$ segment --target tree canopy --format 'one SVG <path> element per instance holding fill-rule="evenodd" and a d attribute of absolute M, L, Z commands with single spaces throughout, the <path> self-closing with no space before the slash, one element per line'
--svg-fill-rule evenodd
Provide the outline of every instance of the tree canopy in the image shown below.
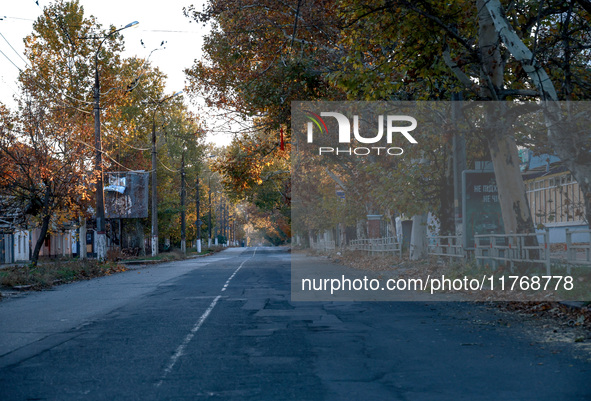
<path fill-rule="evenodd" d="M 239 141 L 265 143 L 270 146 L 260 146 L 261 152 L 246 156 L 245 144 L 232 147 L 220 169 L 233 173 L 231 188 L 252 187 L 252 172 L 260 179 L 263 165 L 268 162 L 268 149 L 278 145 L 278 127 L 285 126 L 286 139 L 292 142 L 286 103 L 293 100 L 451 100 L 460 94 L 464 100 L 525 101 L 583 100 L 589 98 L 589 7 L 587 1 L 459 1 L 451 3 L 437 0 L 412 1 L 398 0 L 344 0 L 336 2 L 302 1 L 290 5 L 282 2 L 213 0 L 201 12 L 189 7 L 186 13 L 201 22 L 210 22 L 213 27 L 204 47 L 206 58 L 187 70 L 191 93 L 207 96 L 211 105 L 229 108 L 254 119 L 255 134 Z M 488 120 L 475 121 L 482 129 L 474 130 L 466 139 L 474 157 L 491 158 L 495 167 L 506 230 L 514 232 L 531 232 L 533 225 L 519 168 L 517 145 L 527 145 L 540 153 L 553 150 L 577 178 L 586 196 L 588 220 L 591 207 L 591 176 L 588 137 L 574 137 L 551 127 L 522 136 L 507 120 L 507 126 L 500 126 L 498 117 L 491 115 Z M 426 141 L 424 152 L 435 175 L 444 171 L 449 159 L 449 143 L 438 135 Z M 418 172 L 400 168 L 380 187 L 393 188 L 388 183 L 408 182 Z M 449 185 L 428 186 L 431 199 L 449 197 Z M 405 207 L 403 199 L 418 199 L 413 189 L 397 199 L 397 209 Z M 278 150 L 269 154 L 278 159 L 282 157 Z M 418 197 L 429 204 L 427 193 Z M 554 113 L 554 117 L 561 121 L 561 113 Z M 376 194 L 377 198 L 388 198 L 385 194 Z"/>

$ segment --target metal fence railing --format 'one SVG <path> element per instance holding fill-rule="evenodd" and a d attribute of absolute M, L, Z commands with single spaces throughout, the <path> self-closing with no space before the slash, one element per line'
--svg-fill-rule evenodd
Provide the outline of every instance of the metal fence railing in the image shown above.
<path fill-rule="evenodd" d="M 541 264 L 546 267 L 547 274 L 550 274 L 550 261 L 549 234 L 547 230 L 546 232 L 539 234 L 493 234 L 475 235 L 475 256 L 477 263 L 481 264 L 488 263 L 493 267 L 497 267 L 503 264 L 507 264 L 513 269 L 515 263 L 520 263 L 524 262 Z M 537 240 L 542 235 L 542 241 Z"/>
<path fill-rule="evenodd" d="M 318 251 L 325 252 L 331 252 L 335 250 L 336 249 L 335 242 L 336 241 L 319 240 L 319 241 L 311 243 L 311 247 L 316 250 Z"/>
<path fill-rule="evenodd" d="M 551 253 L 549 238 L 549 231 L 527 234 L 483 234 L 474 236 L 474 257 L 479 265 L 488 264 L 494 268 L 507 264 L 512 270 L 518 263 L 531 263 L 538 264 L 546 268 L 549 275 L 551 263 L 567 264 L 569 272 L 571 266 L 591 266 L 591 230 L 567 230 L 564 251 L 561 247 L 558 251 L 555 244 Z M 430 236 L 428 240 L 428 255 L 451 259 L 465 259 L 471 257 L 463 246 L 463 240 L 461 236 Z M 397 237 L 381 237 L 383 238 L 361 239 L 351 240 L 346 249 L 354 251 L 363 251 L 369 254 L 391 254 L 402 257 L 402 244 L 398 242 Z M 319 240 L 311 244 L 312 248 L 322 252 L 332 252 L 337 251 L 335 241 Z"/>
<path fill-rule="evenodd" d="M 446 257 L 450 259 L 457 258 L 464 259 L 466 256 L 463 245 L 463 240 L 461 236 L 432 236 L 428 238 L 428 254 L 433 256 Z"/>
<path fill-rule="evenodd" d="M 591 265 L 591 230 L 572 230 L 566 229 L 566 245 L 565 243 L 566 259 L 567 263 L 571 264 L 586 265 Z M 573 240 L 573 236 L 579 237 L 577 242 Z M 580 241 L 582 237 L 586 237 L 586 240 Z"/>
<path fill-rule="evenodd" d="M 396 237 L 381 237 L 383 238 L 359 239 L 350 241 L 349 246 L 350 250 L 366 251 L 370 254 L 379 253 L 388 253 L 397 254 L 400 258 L 402 255 L 402 245 L 398 242 Z"/>

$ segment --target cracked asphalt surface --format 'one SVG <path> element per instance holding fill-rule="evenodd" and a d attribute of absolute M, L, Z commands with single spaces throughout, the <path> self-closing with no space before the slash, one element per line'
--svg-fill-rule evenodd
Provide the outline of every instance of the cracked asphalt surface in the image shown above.
<path fill-rule="evenodd" d="M 528 323 L 483 305 L 455 302 L 296 302 L 291 300 L 290 255 L 284 248 L 236 248 L 208 257 L 158 265 L 89 281 L 70 284 L 0 302 L 0 400 L 380 400 L 591 400 L 591 361 L 565 345 L 546 343 L 532 335 Z"/>

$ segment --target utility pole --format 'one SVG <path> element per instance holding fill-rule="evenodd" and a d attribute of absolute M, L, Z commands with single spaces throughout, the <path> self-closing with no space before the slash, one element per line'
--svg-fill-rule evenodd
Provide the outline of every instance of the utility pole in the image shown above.
<path fill-rule="evenodd" d="M 453 149 L 454 201 L 454 209 L 455 231 L 455 235 L 463 235 L 462 230 L 464 217 L 462 214 L 463 205 L 462 194 L 462 177 L 463 171 L 467 168 L 465 139 L 463 133 L 458 132 L 459 130 L 459 125 L 458 123 L 461 116 L 461 94 L 454 93 L 452 96 L 452 118 L 456 125 L 454 132 L 452 143 Z"/>
<path fill-rule="evenodd" d="M 196 223 L 195 221 L 196 227 L 197 240 L 196 247 L 197 253 L 201 253 L 201 225 L 202 223 L 200 219 L 200 204 L 199 181 L 199 172 L 197 172 L 196 183 Z"/>
<path fill-rule="evenodd" d="M 222 234 L 222 239 L 223 241 L 226 237 L 226 207 L 225 200 L 222 195 L 221 200 L 221 211 L 222 227 L 222 231 L 221 236 Z"/>
<path fill-rule="evenodd" d="M 94 123 L 95 145 L 96 152 L 95 161 L 95 173 L 97 181 L 96 186 L 96 221 L 97 243 L 97 248 L 96 252 L 98 261 L 103 261 L 106 257 L 106 250 L 107 246 L 105 221 L 103 175 L 102 149 L 101 134 L 100 109 L 100 80 L 98 64 L 99 53 L 102 46 L 106 40 L 114 34 L 124 29 L 137 25 L 137 20 L 121 28 L 112 31 L 104 37 L 97 48 L 94 56 L 95 60 L 94 85 L 93 91 L 94 103 Z"/>
<path fill-rule="evenodd" d="M 218 203 L 216 215 L 216 232 L 215 239 L 218 245 L 219 243 L 220 245 L 220 237 L 222 234 L 222 229 L 221 224 L 223 224 L 222 217 L 222 198 L 221 193 L 218 198 Z"/>
<path fill-rule="evenodd" d="M 157 180 L 156 167 L 157 163 L 156 142 L 155 117 L 157 107 L 154 111 L 153 119 L 152 134 L 152 150 L 151 154 L 152 174 L 151 179 L 152 183 L 151 222 L 151 252 L 152 256 L 156 256 L 158 253 L 158 233 L 157 210 Z"/>
<path fill-rule="evenodd" d="M 226 238 L 226 245 L 230 244 L 229 243 L 229 227 L 228 229 L 229 221 L 229 213 L 227 199 L 225 202 L 224 216 L 225 214 L 224 223 L 224 235 Z"/>
<path fill-rule="evenodd" d="M 151 226 L 151 244 L 152 256 L 156 256 L 158 253 L 158 227 L 157 204 L 157 161 L 156 138 L 156 114 L 160 106 L 166 101 L 182 93 L 182 90 L 172 95 L 155 102 L 153 114 L 152 125 L 152 198 L 151 213 L 152 211 Z"/>
<path fill-rule="evenodd" d="M 212 242 L 212 201 L 211 180 L 211 175 L 210 173 L 209 182 L 209 206 L 208 227 L 208 246 L 211 246 Z"/>
<path fill-rule="evenodd" d="M 106 257 L 106 235 L 105 220 L 104 199 L 103 176 L 102 148 L 101 137 L 100 106 L 100 83 L 98 65 L 98 54 L 100 49 L 100 45 L 95 55 L 95 73 L 94 96 L 94 124 L 95 138 L 96 158 L 95 162 L 96 186 L 96 218 L 97 248 L 96 252 L 98 261 L 103 261 Z"/>
<path fill-rule="evenodd" d="M 185 198 L 186 194 L 185 187 L 185 158 L 184 160 L 185 155 L 183 150 L 181 161 L 181 252 L 186 255 L 186 225 L 185 221 L 186 217 L 185 208 Z"/>

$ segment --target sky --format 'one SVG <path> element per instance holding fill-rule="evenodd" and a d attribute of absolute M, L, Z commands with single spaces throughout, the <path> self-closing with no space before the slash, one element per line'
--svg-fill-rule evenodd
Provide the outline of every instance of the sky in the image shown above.
<path fill-rule="evenodd" d="M 196 59 L 200 59 L 202 55 L 201 49 L 207 28 L 184 16 L 182 8 L 193 4 L 197 10 L 201 10 L 206 0 L 79 0 L 86 15 L 94 15 L 103 27 L 113 25 L 118 28 L 137 20 L 139 25 L 121 31 L 125 41 L 124 57 L 138 56 L 146 59 L 152 50 L 159 47 L 162 41 L 166 41 L 165 48 L 154 52 L 150 58 L 152 65 L 160 68 L 167 76 L 167 92 L 171 94 L 184 89 L 185 83 L 184 69 L 190 67 Z M 16 81 L 18 70 L 13 63 L 20 68 L 25 67 L 23 38 L 32 33 L 32 25 L 42 12 L 42 8 L 52 2 L 45 0 L 39 0 L 37 5 L 35 0 L 5 0 L 0 7 L 0 68 L 0 101 L 14 108 L 13 97 L 17 91 Z M 232 136 L 219 131 L 208 135 L 208 141 L 220 145 L 228 144 Z"/>

